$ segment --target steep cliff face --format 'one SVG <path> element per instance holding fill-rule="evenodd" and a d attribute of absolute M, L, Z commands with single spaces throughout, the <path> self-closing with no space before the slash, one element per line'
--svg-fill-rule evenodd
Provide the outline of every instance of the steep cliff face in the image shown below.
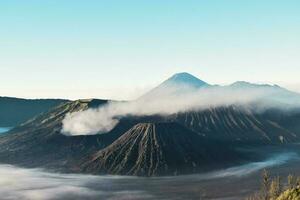
<path fill-rule="evenodd" d="M 136 125 L 105 149 L 101 150 L 87 159 L 81 166 L 82 172 L 95 173 L 103 173 L 129 175 L 147 176 L 170 175 L 193 173 L 201 171 L 213 166 L 216 167 L 218 163 L 228 163 L 237 158 L 237 154 L 233 151 L 220 146 L 213 141 L 206 139 L 176 123 L 141 123 Z M 218 151 L 218 148 L 223 149 Z"/>

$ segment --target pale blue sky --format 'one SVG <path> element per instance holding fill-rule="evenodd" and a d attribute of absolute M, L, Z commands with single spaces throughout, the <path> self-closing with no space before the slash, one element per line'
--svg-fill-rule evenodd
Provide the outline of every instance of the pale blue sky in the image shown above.
<path fill-rule="evenodd" d="M 240 80 L 255 82 L 275 83 L 300 92 L 300 0 L 253 0 L 249 1 L 233 0 L 212 0 L 178 1 L 174 0 L 130 1 L 99 0 L 95 1 L 39 0 L 0 0 L 0 95 L 37 98 L 53 97 L 74 99 L 91 97 L 125 99 L 132 98 L 161 82 L 176 72 L 187 71 L 212 84 L 225 84 Z"/>

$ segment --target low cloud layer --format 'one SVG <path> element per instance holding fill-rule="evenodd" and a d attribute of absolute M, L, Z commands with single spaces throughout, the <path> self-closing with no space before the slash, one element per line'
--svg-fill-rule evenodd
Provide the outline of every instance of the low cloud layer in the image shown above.
<path fill-rule="evenodd" d="M 121 188 L 111 186 L 115 181 L 118 185 L 118 176 L 113 177 L 109 176 L 95 176 L 87 175 L 65 174 L 52 173 L 46 172 L 40 169 L 26 169 L 17 167 L 10 165 L 0 165 L 0 188 L 1 200 L 16 200 L 20 199 L 25 200 L 78 200 L 85 199 L 96 200 L 100 199 L 117 200 L 121 199 L 128 200 L 134 200 L 144 198 L 148 200 L 151 196 L 142 191 L 134 190 L 128 191 Z M 110 186 L 116 190 L 110 190 L 106 188 Z"/>
<path fill-rule="evenodd" d="M 278 153 L 263 161 L 250 163 L 222 170 L 207 173 L 181 176 L 148 178 L 142 177 L 114 176 L 99 176 L 75 174 L 63 174 L 47 172 L 41 169 L 26 169 L 10 165 L 0 165 L 0 188 L 1 200 L 80 200 L 84 199 L 89 200 L 97 200 L 101 199 L 110 200 L 136 200 L 140 199 L 151 200 L 165 200 L 178 199 L 182 200 L 187 199 L 187 195 L 191 193 L 197 193 L 197 198 L 193 199 L 199 199 L 200 191 L 198 194 L 198 189 L 206 187 L 208 192 L 213 190 L 220 185 L 223 189 L 225 183 L 229 191 L 238 184 L 235 182 L 227 182 L 232 179 L 247 176 L 262 169 L 285 164 L 292 160 L 299 159 L 298 154 L 291 152 Z M 224 191 L 220 191 L 220 194 L 224 195 Z M 224 177 L 226 181 L 221 182 Z M 247 182 L 250 177 L 246 177 Z M 207 182 L 204 180 L 210 180 Z"/>
<path fill-rule="evenodd" d="M 106 133 L 114 128 L 118 123 L 120 118 L 128 116 L 147 116 L 156 114 L 159 115 L 168 115 L 181 112 L 206 109 L 212 107 L 235 105 L 249 105 L 259 101 L 264 100 L 264 104 L 260 102 L 256 109 L 264 109 L 270 106 L 274 106 L 278 102 L 286 103 L 286 99 L 290 99 L 288 101 L 292 102 L 289 96 L 284 93 L 280 94 L 281 89 L 271 87 L 251 88 L 214 87 L 198 89 L 175 86 L 174 87 L 160 88 L 151 92 L 135 101 L 125 102 L 112 102 L 96 109 L 89 109 L 85 111 L 68 114 L 63 121 L 63 126 L 62 133 L 69 135 L 85 135 Z M 274 102 L 269 100 L 273 98 Z"/>

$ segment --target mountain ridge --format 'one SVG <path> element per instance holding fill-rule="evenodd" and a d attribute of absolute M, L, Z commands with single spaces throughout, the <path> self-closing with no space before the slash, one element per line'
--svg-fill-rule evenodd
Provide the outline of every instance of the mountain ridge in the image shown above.
<path fill-rule="evenodd" d="M 25 122 L 35 116 L 44 112 L 46 112 L 50 109 L 62 103 L 67 102 L 70 100 L 60 99 L 27 99 L 11 97 L 0 97 L 0 126 L 5 127 L 13 127 Z"/>

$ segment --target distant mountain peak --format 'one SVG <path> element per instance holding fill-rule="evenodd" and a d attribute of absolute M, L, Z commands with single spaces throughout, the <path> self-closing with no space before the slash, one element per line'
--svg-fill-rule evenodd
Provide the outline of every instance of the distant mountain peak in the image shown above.
<path fill-rule="evenodd" d="M 202 87 L 212 86 L 211 85 L 203 81 L 191 74 L 186 72 L 180 72 L 182 73 L 177 73 L 172 76 L 150 91 L 141 97 L 140 98 L 154 97 L 167 95 L 174 94 L 182 94 L 188 92 L 189 92 L 194 89 L 198 89 Z"/>
<path fill-rule="evenodd" d="M 195 76 L 187 72 L 178 72 L 180 73 L 176 73 L 171 77 L 175 78 L 188 77 L 189 78 L 190 77 L 197 78 Z"/>
<path fill-rule="evenodd" d="M 180 72 L 182 73 L 177 73 L 172 76 L 161 84 L 182 84 L 194 87 L 200 87 L 204 86 L 209 85 L 209 84 L 203 81 L 191 74 L 186 72 Z"/>
<path fill-rule="evenodd" d="M 175 74 L 166 80 L 156 87 L 151 90 L 147 93 L 140 97 L 141 98 L 149 98 L 160 96 L 183 94 L 183 93 L 190 92 L 196 89 L 196 90 L 203 87 L 211 86 L 211 85 L 201 80 L 193 75 L 186 72 L 181 72 Z"/>

